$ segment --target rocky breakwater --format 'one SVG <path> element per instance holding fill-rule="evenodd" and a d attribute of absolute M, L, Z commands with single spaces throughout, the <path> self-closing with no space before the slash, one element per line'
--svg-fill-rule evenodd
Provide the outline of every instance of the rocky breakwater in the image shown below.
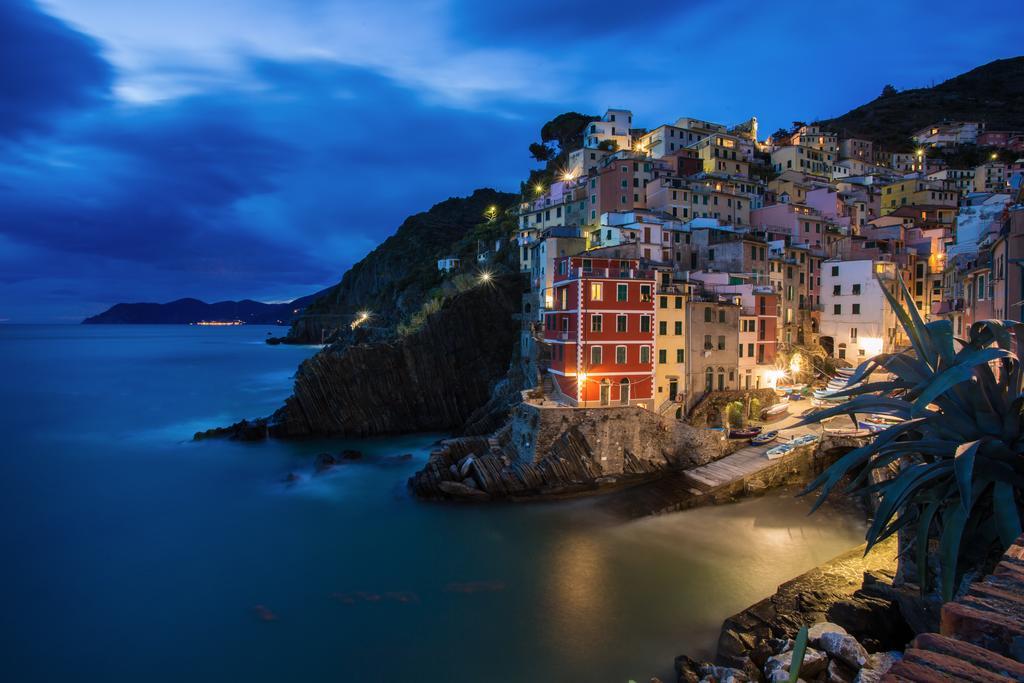
<path fill-rule="evenodd" d="M 231 426 L 195 435 L 199 438 L 222 435 L 243 439 L 324 435 L 348 435 L 359 436 L 461 428 L 491 397 L 493 386 L 508 373 L 517 341 L 518 323 L 512 316 L 517 313 L 525 284 L 518 274 L 503 275 L 452 297 L 414 333 L 385 342 L 351 345 L 333 344 L 303 363 L 296 374 L 293 395 L 269 418 L 241 422 Z"/>
<path fill-rule="evenodd" d="M 722 441 L 710 433 L 637 407 L 610 407 L 579 409 L 523 402 L 514 408 L 510 419 L 502 428 L 487 437 L 465 437 L 446 441 L 431 456 L 425 467 L 410 479 L 410 488 L 419 498 L 460 500 L 520 499 L 578 494 L 643 482 L 673 469 L 681 469 L 721 455 Z"/>

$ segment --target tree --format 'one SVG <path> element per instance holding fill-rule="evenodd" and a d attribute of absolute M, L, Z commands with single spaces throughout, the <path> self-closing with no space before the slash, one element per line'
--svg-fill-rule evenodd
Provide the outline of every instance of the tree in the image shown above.
<path fill-rule="evenodd" d="M 901 575 L 907 575 L 905 563 L 913 562 L 923 596 L 930 583 L 928 558 L 937 555 L 940 599 L 950 601 L 965 571 L 987 571 L 1000 555 L 1021 533 L 1020 504 L 1024 483 L 1024 368 L 1019 355 L 1024 352 L 1024 322 L 985 320 L 973 323 L 966 340 L 955 339 L 949 319 L 924 323 L 914 305 L 905 310 L 891 291 L 881 288 L 912 344 L 907 351 L 878 355 L 860 365 L 842 393 L 852 397 L 848 402 L 807 416 L 803 425 L 847 413 L 856 423 L 856 414 L 875 413 L 896 416 L 904 421 L 878 433 L 872 442 L 846 454 L 809 485 L 805 493 L 820 489 L 815 509 L 845 476 L 853 477 L 847 490 L 878 492 L 882 497 L 873 523 L 866 533 L 869 548 L 899 531 Z M 872 484 L 871 473 L 893 465 L 898 464 L 897 474 L 888 480 Z M 871 381 L 870 374 L 877 369 L 892 374 L 892 380 Z M 904 301 L 913 301 L 908 290 L 899 278 Z M 937 553 L 931 553 L 931 540 L 937 540 Z"/>
<path fill-rule="evenodd" d="M 529 145 L 529 150 L 532 157 L 540 162 L 544 162 L 548 161 L 555 156 L 555 151 L 550 147 L 548 145 L 534 142 Z"/>
<path fill-rule="evenodd" d="M 788 137 L 790 133 L 786 128 L 780 128 L 771 135 L 772 139 L 777 141 L 778 140 Z"/>
<path fill-rule="evenodd" d="M 793 121 L 792 123 L 792 127 L 794 131 L 798 129 L 807 125 L 805 122 L 801 121 Z"/>
<path fill-rule="evenodd" d="M 881 93 L 881 97 L 885 97 L 897 94 L 897 90 L 894 86 L 890 84 L 886 84 L 883 88 Z"/>
<path fill-rule="evenodd" d="M 600 119 L 596 116 L 586 115 L 575 112 L 567 112 L 559 115 L 544 124 L 541 129 L 541 140 L 545 143 L 553 142 L 557 143 L 559 150 L 565 152 L 572 151 L 583 146 L 583 133 L 588 123 Z"/>

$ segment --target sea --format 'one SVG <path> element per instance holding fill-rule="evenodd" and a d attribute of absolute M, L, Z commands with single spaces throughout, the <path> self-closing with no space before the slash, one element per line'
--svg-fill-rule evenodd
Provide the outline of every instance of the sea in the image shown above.
<path fill-rule="evenodd" d="M 674 656 L 711 657 L 722 619 L 771 594 L 779 584 L 859 544 L 864 521 L 832 509 L 808 516 L 809 502 L 787 493 L 634 521 L 609 518 L 586 499 L 552 503 L 467 505 L 417 501 L 405 484 L 443 434 L 409 434 L 366 439 L 241 442 L 191 439 L 196 431 L 270 414 L 289 395 L 294 371 L 317 347 L 265 345 L 281 328 L 261 327 L 0 325 L 0 681 L 281 681 L 610 682 L 670 680 Z M 355 448 L 365 456 L 318 474 L 313 457 Z"/>

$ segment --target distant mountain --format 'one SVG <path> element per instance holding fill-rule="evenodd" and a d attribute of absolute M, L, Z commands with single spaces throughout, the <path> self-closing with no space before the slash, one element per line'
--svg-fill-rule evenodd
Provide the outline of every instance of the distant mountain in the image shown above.
<path fill-rule="evenodd" d="M 119 303 L 102 313 L 83 320 L 83 324 L 186 324 L 215 321 L 241 321 L 248 324 L 271 324 L 286 325 L 320 293 L 316 293 L 287 303 L 270 304 L 249 300 L 208 303 L 192 298 L 185 298 L 163 304 L 153 303 Z"/>
<path fill-rule="evenodd" d="M 893 149 L 909 148 L 911 133 L 930 124 L 946 119 L 984 122 L 988 130 L 1024 130 L 1024 56 L 991 62 L 930 88 L 911 89 L 883 95 L 841 116 L 817 122 L 827 129 L 849 137 L 861 137 L 873 140 Z"/>

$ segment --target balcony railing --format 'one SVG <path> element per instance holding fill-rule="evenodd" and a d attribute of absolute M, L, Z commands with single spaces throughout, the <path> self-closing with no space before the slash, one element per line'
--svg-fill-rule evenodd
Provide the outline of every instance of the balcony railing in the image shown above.
<path fill-rule="evenodd" d="M 572 277 L 581 278 L 629 279 L 642 280 L 655 280 L 655 274 L 653 270 L 633 269 L 605 268 L 595 268 L 585 269 L 581 266 L 570 271 Z"/>

